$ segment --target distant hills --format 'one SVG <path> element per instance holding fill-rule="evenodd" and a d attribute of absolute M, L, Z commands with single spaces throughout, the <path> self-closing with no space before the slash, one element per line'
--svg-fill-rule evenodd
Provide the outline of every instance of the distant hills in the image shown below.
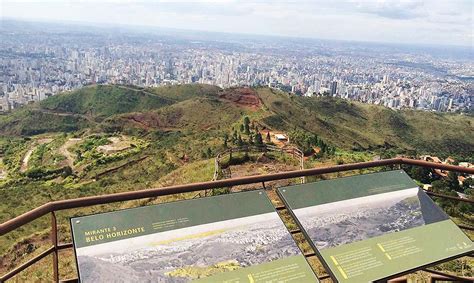
<path fill-rule="evenodd" d="M 88 86 L 73 92 L 56 95 L 37 103 L 0 116 L 0 134 L 10 136 L 27 136 L 51 132 L 71 132 L 87 129 L 96 129 L 106 131 L 125 131 L 138 130 L 144 134 L 151 131 L 193 131 L 226 130 L 245 113 L 250 113 L 261 126 L 281 131 L 289 131 L 295 129 L 302 129 L 316 134 L 332 144 L 345 149 L 358 151 L 382 149 L 416 150 L 427 153 L 468 156 L 474 152 L 474 117 L 467 115 L 425 112 L 409 110 L 395 111 L 381 106 L 369 105 L 327 97 L 311 98 L 299 97 L 267 88 L 223 90 L 215 86 L 194 84 L 143 89 L 131 86 L 107 85 Z"/>

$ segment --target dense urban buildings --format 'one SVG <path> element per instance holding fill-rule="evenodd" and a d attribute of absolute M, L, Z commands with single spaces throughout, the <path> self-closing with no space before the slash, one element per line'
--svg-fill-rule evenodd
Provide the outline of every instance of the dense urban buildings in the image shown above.
<path fill-rule="evenodd" d="M 452 47 L 449 51 L 432 47 L 414 47 L 275 37 L 258 37 L 162 30 L 158 31 L 124 30 L 77 26 L 71 31 L 65 32 L 65 28 L 57 25 L 24 23 L 12 21 L 4 21 L 0 30 L 0 111 L 6 111 L 34 101 L 38 101 L 60 92 L 73 90 L 89 84 L 127 84 L 147 87 L 172 84 L 197 83 L 217 85 L 223 87 L 246 86 L 267 86 L 306 96 L 326 95 L 399 109 L 407 108 L 436 111 L 472 111 L 474 103 L 474 63 L 472 49 Z"/>

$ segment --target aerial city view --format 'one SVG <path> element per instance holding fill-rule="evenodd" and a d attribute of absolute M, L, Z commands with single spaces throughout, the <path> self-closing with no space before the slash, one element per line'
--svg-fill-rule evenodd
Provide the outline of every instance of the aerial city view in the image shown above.
<path fill-rule="evenodd" d="M 41 100 L 60 92 L 74 90 L 90 84 L 120 84 L 147 87 L 193 83 L 218 85 L 223 88 L 245 86 L 265 86 L 305 96 L 319 96 L 323 95 L 380 105 L 395 109 L 415 109 L 448 112 L 470 112 L 473 108 L 472 94 L 474 90 L 472 84 L 474 68 L 472 50 L 468 47 L 455 47 L 453 53 L 446 53 L 435 47 L 424 49 L 419 47 L 347 42 L 289 38 L 245 36 L 241 35 L 216 39 L 220 34 L 204 34 L 202 38 L 188 30 L 176 35 L 169 30 L 148 32 L 140 30 L 125 29 L 117 34 L 113 28 L 86 27 L 76 27 L 74 33 L 67 33 L 67 27 L 41 23 L 37 25 L 5 20 L 2 25 L 1 61 L 0 110 L 5 111 L 32 102 Z"/>
<path fill-rule="evenodd" d="M 243 276 L 251 282 L 302 282 L 302 276 L 311 281 L 348 283 L 356 272 L 367 282 L 396 278 L 402 282 L 439 282 L 443 280 L 474 280 L 473 244 L 474 230 L 474 9 L 473 0 L 313 0 L 196 0 L 182 1 L 120 0 L 78 1 L 45 0 L 25 1 L 5 0 L 0 5 L 0 282 L 80 282 L 238 282 L 228 274 Z M 97 216 L 104 212 L 134 213 L 132 209 L 190 200 L 224 198 L 259 189 L 273 203 L 269 210 L 238 222 L 213 221 L 173 231 L 173 241 L 160 241 L 169 235 L 152 232 L 79 249 L 71 219 Z M 389 277 L 371 277 L 370 268 L 351 263 L 348 274 L 336 259 L 330 263 L 318 253 L 388 237 L 435 227 L 442 219 L 449 229 L 442 229 L 446 239 L 447 249 L 446 254 L 434 254 L 433 249 L 410 247 L 419 251 L 412 261 L 427 263 L 396 270 L 372 271 Z M 328 193 L 320 195 L 326 202 L 292 211 L 278 192 L 278 188 L 315 184 L 320 181 L 398 170 L 414 185 L 405 191 L 383 192 L 383 185 L 376 185 L 367 197 L 352 198 L 350 189 L 330 202 Z M 203 207 L 192 215 L 206 220 L 205 213 L 220 217 L 230 206 L 220 205 L 215 208 Z M 111 227 L 91 224 L 89 241 L 100 241 Z M 237 204 L 242 211 L 259 210 L 248 201 Z M 138 223 L 147 217 L 133 215 L 131 223 Z M 296 254 L 303 262 L 290 262 Z M 304 265 L 311 273 L 297 269 Z M 110 213 L 111 221 L 120 215 Z M 170 212 L 169 219 L 180 218 Z M 134 245 L 141 238 L 144 245 Z"/>

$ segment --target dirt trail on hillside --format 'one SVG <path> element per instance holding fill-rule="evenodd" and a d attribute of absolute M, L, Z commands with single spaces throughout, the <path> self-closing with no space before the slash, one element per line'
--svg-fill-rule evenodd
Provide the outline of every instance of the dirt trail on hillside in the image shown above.
<path fill-rule="evenodd" d="M 77 113 L 63 112 L 47 109 L 38 109 L 37 111 L 47 114 L 63 117 L 75 117 L 84 119 L 92 123 L 97 123 L 91 115 L 81 114 Z"/>
<path fill-rule="evenodd" d="M 67 166 L 69 166 L 72 168 L 73 168 L 75 157 L 68 149 L 83 140 L 80 138 L 69 138 L 58 150 L 58 152 L 63 155 L 66 159 Z"/>
<path fill-rule="evenodd" d="M 30 159 L 32 154 L 36 148 L 40 145 L 48 143 L 52 141 L 54 139 L 50 138 L 41 138 L 43 139 L 39 139 L 33 143 L 24 156 L 21 163 L 20 172 L 23 173 L 27 171 L 28 167 L 28 163 Z"/>

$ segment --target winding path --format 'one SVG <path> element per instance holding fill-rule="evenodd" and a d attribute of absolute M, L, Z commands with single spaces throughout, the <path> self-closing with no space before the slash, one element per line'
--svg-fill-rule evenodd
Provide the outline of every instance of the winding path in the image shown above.
<path fill-rule="evenodd" d="M 58 152 L 63 155 L 66 159 L 66 164 L 72 168 L 73 168 L 75 157 L 68 149 L 69 148 L 74 145 L 83 140 L 80 138 L 69 138 L 58 150 Z"/>
<path fill-rule="evenodd" d="M 32 154 L 36 149 L 39 145 L 51 142 L 54 139 L 50 138 L 45 138 L 41 139 L 36 140 L 38 141 L 33 142 L 32 146 L 29 149 L 24 156 L 21 163 L 20 172 L 23 173 L 27 171 L 28 167 L 28 163 L 30 159 Z"/>

